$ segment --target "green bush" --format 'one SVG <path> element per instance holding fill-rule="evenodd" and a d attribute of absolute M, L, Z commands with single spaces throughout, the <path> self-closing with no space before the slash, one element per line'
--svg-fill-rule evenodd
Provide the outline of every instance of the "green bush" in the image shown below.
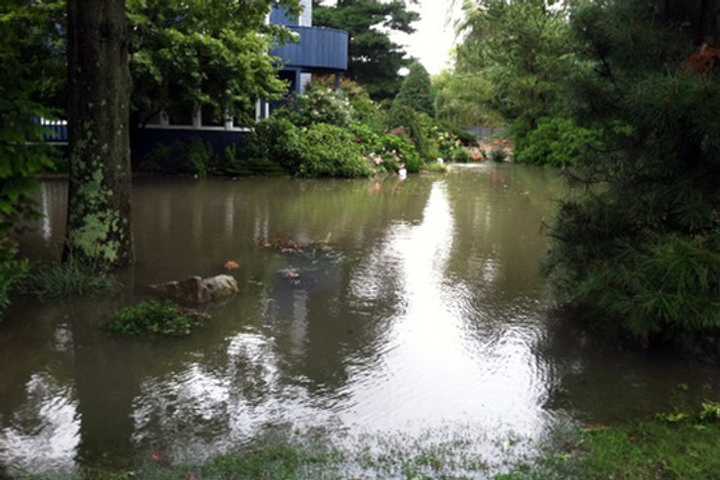
<path fill-rule="evenodd" d="M 386 170 L 396 172 L 399 168 L 399 164 L 404 164 L 409 173 L 419 173 L 424 163 L 412 142 L 403 137 L 392 135 L 383 135 L 381 138 L 381 145 L 382 149 L 379 153 L 385 158 L 389 158 L 393 161 L 388 164 L 390 168 Z"/>
<path fill-rule="evenodd" d="M 490 160 L 497 163 L 502 163 L 508 160 L 508 155 L 506 151 L 501 149 L 495 149 L 490 152 L 489 157 Z"/>
<path fill-rule="evenodd" d="M 562 302 L 582 306 L 590 325 L 614 335 L 629 333 L 637 339 L 663 341 L 678 339 L 685 333 L 698 336 L 720 334 L 720 243 L 714 234 L 689 236 L 672 233 L 637 232 L 637 218 L 629 211 L 620 209 L 606 198 L 606 194 L 589 199 L 563 204 L 553 232 L 554 243 L 545 267 Z M 599 318 L 605 319 L 601 324 L 593 321 Z"/>
<path fill-rule="evenodd" d="M 537 128 L 529 133 L 520 141 L 516 142 L 516 159 L 518 163 L 537 165 L 547 165 L 559 168 L 563 168 L 574 165 L 577 159 L 587 155 L 589 150 L 601 148 L 600 131 L 580 127 L 572 120 L 561 118 L 545 118 L 540 121 Z"/>
<path fill-rule="evenodd" d="M 172 175 L 174 174 L 195 175 L 202 177 L 206 177 L 213 167 L 214 156 L 212 148 L 209 144 L 199 139 L 194 139 L 188 142 L 177 141 L 171 144 L 159 144 L 154 147 L 151 153 L 141 160 L 138 169 L 142 171 Z"/>
<path fill-rule="evenodd" d="M 288 173 L 279 163 L 264 156 L 255 156 L 250 154 L 250 148 L 245 145 L 232 144 L 225 149 L 222 162 L 218 164 L 214 171 L 215 174 L 235 177 L 242 176 L 258 175 L 263 176 L 273 176 L 284 175 Z"/>
<path fill-rule="evenodd" d="M 257 124 L 249 142 L 249 155 L 251 160 L 272 162 L 278 164 L 289 173 L 296 173 L 305 150 L 304 133 L 288 119 L 282 116 L 275 115 Z"/>
<path fill-rule="evenodd" d="M 213 151 L 211 145 L 201 140 L 196 139 L 192 141 L 187 145 L 185 154 L 192 174 L 204 178 L 208 175 L 213 157 Z"/>
<path fill-rule="evenodd" d="M 191 334 L 194 329 L 203 324 L 207 317 L 197 312 L 189 311 L 169 302 L 148 301 L 137 305 L 125 308 L 116 314 L 112 321 L 106 325 L 107 330 L 116 334 L 135 336 L 147 335 L 147 334 L 167 336 L 186 336 Z"/>
<path fill-rule="evenodd" d="M 386 122 L 384 110 L 375 102 L 370 97 L 366 90 L 359 84 L 348 79 L 344 79 L 341 84 L 341 89 L 347 97 L 352 107 L 354 122 L 364 124 L 375 132 L 382 133 Z"/>
<path fill-rule="evenodd" d="M 450 161 L 457 163 L 468 163 L 472 161 L 472 157 L 468 151 L 465 147 L 460 147 L 453 150 L 451 154 Z"/>
<path fill-rule="evenodd" d="M 223 161 L 220 169 L 222 173 L 233 175 L 239 174 L 240 172 L 244 172 L 243 152 L 241 150 L 237 145 L 233 144 L 226 147 L 223 153 Z"/>
<path fill-rule="evenodd" d="M 93 295 L 112 290 L 118 286 L 117 282 L 110 276 L 106 274 L 71 257 L 63 263 L 43 264 L 34 265 L 24 279 L 18 286 L 19 293 L 34 297 L 41 301 L 49 301 L 75 297 Z"/>
<path fill-rule="evenodd" d="M 364 124 L 354 124 L 351 129 L 352 134 L 356 137 L 356 142 L 360 145 L 365 156 L 380 169 L 390 173 L 396 173 L 399 169 L 401 164 L 404 164 L 409 173 L 418 173 L 423 163 L 413 143 L 405 137 L 387 134 L 378 134 L 368 126 Z"/>
<path fill-rule="evenodd" d="M 406 130 L 418 153 L 424 162 L 432 159 L 433 154 L 430 142 L 422 128 L 420 115 L 411 108 L 400 104 L 393 104 L 387 119 L 389 129 L 402 128 Z"/>
<path fill-rule="evenodd" d="M 447 171 L 447 166 L 444 164 L 440 164 L 442 163 L 434 162 L 436 163 L 432 163 L 426 164 L 423 168 L 423 170 L 430 173 L 446 173 Z"/>
<path fill-rule="evenodd" d="M 382 141 L 383 133 L 379 133 L 367 124 L 361 123 L 353 123 L 350 128 L 350 131 L 355 138 L 356 143 L 361 147 L 363 154 L 367 156 L 379 153 L 383 150 Z"/>
<path fill-rule="evenodd" d="M 298 176 L 309 177 L 343 177 L 347 178 L 369 176 L 373 173 L 368 162 L 363 154 L 362 148 L 356 141 L 355 137 L 347 130 L 331 125 L 320 124 L 310 127 L 302 133 L 305 145 L 297 172 Z"/>

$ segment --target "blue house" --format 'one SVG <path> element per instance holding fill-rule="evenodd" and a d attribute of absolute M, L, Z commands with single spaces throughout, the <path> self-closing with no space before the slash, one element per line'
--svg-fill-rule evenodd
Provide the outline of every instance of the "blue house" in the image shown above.
<path fill-rule="evenodd" d="M 287 81 L 290 86 L 288 95 L 302 93 L 314 74 L 341 76 L 348 68 L 349 33 L 340 30 L 312 26 L 312 0 L 300 0 L 302 8 L 300 16 L 293 16 L 283 9 L 276 6 L 268 13 L 267 22 L 285 26 L 296 34 L 297 42 L 278 45 L 268 53 L 280 59 L 279 77 Z M 164 113 L 157 115 L 146 125 L 134 132 L 132 144 L 133 157 L 142 159 L 159 145 L 200 139 L 210 144 L 216 153 L 221 153 L 230 145 L 243 143 L 252 129 L 252 125 L 238 125 L 231 117 L 218 124 L 216 119 L 203 118 L 202 108 L 197 108 L 185 118 L 175 119 Z M 67 128 L 65 122 L 49 122 L 46 140 L 58 144 L 67 143 Z M 266 118 L 271 114 L 274 105 L 262 99 L 258 99 L 255 114 L 256 122 Z"/>
<path fill-rule="evenodd" d="M 272 51 L 272 55 L 281 59 L 283 67 L 279 74 L 281 78 L 288 81 L 290 85 L 290 91 L 296 94 L 302 94 L 305 88 L 312 78 L 312 74 L 334 74 L 338 76 L 348 69 L 348 56 L 349 36 L 348 32 L 329 28 L 317 27 L 312 26 L 312 0 L 301 0 L 302 12 L 299 18 L 288 15 L 284 9 L 276 7 L 272 9 L 269 19 L 270 23 L 285 26 L 295 33 L 300 41 L 279 46 Z M 260 108 L 258 118 L 266 118 L 269 113 L 266 101 Z"/>

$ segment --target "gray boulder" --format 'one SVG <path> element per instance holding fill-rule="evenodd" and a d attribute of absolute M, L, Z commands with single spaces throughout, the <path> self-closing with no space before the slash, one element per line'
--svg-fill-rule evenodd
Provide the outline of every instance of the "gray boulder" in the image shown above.
<path fill-rule="evenodd" d="M 159 284 L 150 285 L 148 288 L 155 294 L 186 304 L 204 304 L 221 300 L 239 293 L 239 287 L 237 281 L 232 276 L 226 275 L 218 275 L 218 276 L 207 278 L 196 276 L 180 281 L 175 281 Z"/>

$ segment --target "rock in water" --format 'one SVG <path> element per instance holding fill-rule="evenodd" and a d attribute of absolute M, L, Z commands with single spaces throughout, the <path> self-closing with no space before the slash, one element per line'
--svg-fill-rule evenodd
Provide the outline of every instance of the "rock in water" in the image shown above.
<path fill-rule="evenodd" d="M 189 278 L 185 280 L 169 282 L 161 284 L 150 285 L 148 289 L 157 294 L 169 298 L 182 303 L 199 304 L 203 304 L 221 300 L 236 294 L 240 291 L 236 280 L 232 276 L 226 275 L 219 275 L 214 277 L 204 278 L 197 276 Z"/>

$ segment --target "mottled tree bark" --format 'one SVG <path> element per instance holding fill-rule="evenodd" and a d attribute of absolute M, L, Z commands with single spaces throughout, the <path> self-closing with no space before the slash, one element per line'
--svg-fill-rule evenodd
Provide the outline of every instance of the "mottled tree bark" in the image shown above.
<path fill-rule="evenodd" d="M 68 0 L 68 17 L 69 115 L 70 182 L 65 257 L 74 256 L 100 269 L 110 269 L 127 265 L 132 261 L 131 210 L 130 204 L 131 180 L 129 133 L 129 108 L 131 87 L 128 60 L 128 31 L 125 6 L 125 0 Z"/>

